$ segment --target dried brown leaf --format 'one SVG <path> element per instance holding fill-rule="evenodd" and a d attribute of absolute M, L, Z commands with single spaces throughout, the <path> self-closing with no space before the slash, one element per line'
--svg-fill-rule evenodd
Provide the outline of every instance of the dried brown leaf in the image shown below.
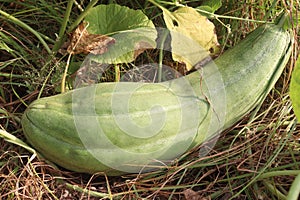
<path fill-rule="evenodd" d="M 99 55 L 105 53 L 108 49 L 109 45 L 111 45 L 116 42 L 114 38 L 99 34 L 92 34 L 88 33 L 84 24 L 85 23 L 81 23 L 73 32 L 71 35 L 70 44 L 68 47 L 67 51 L 72 54 L 79 54 L 84 53 L 82 54 L 87 54 L 91 53 L 92 54 Z"/>

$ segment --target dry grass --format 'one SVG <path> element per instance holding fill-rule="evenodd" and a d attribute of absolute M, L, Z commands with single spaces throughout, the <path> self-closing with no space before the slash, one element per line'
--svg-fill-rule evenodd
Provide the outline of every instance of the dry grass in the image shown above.
<path fill-rule="evenodd" d="M 193 199 L 197 200 L 214 199 L 282 199 L 286 196 L 290 186 L 296 175 L 300 173 L 300 125 L 296 123 L 288 93 L 289 82 L 298 50 L 299 35 L 295 35 L 295 52 L 277 84 L 265 101 L 258 113 L 254 116 L 247 116 L 235 126 L 221 134 L 214 148 L 206 156 L 199 156 L 199 148 L 194 149 L 184 155 L 172 166 L 162 171 L 136 175 L 131 175 L 120 177 L 107 177 L 102 173 L 91 175 L 75 173 L 58 167 L 19 146 L 0 138 L 0 199 L 144 199 Z M 15 51 L 11 52 L 0 48 L 0 95 L 0 129 L 9 132 L 25 142 L 20 123 L 20 118 L 26 107 L 23 103 L 29 103 L 36 98 L 51 66 L 45 58 L 46 53 L 40 45 L 37 39 L 19 27 L 0 18 L 0 32 L 7 36 L 5 43 Z M 51 18 L 46 8 L 40 5 L 29 11 L 32 5 L 25 0 L 18 5 L 25 9 L 23 14 L 16 5 L 9 3 L 0 3 L 0 9 L 12 13 L 36 28 L 40 32 L 46 35 L 50 29 L 42 26 L 43 22 L 57 25 L 61 19 Z M 252 1 L 248 0 L 244 3 L 225 0 L 219 14 L 259 20 L 263 20 L 265 16 L 265 10 L 269 10 L 272 4 L 268 1 Z M 226 48 L 235 44 L 258 25 L 256 23 L 230 19 L 220 19 L 226 24 L 230 24 L 232 32 L 229 36 L 226 28 L 215 21 L 220 42 Z M 52 95 L 54 91 L 51 79 L 46 85 L 42 95 L 47 96 Z M 291 2 L 280 1 L 273 10 L 271 16 Z M 149 8 L 151 15 L 156 16 L 156 10 Z M 63 9 L 63 5 L 58 0 L 56 6 Z M 138 6 L 137 1 L 133 1 L 127 4 Z M 41 21 L 40 25 L 35 25 L 35 18 Z M 41 72 L 41 66 L 45 66 L 45 72 Z M 54 11 L 62 14 L 64 10 Z M 201 147 L 209 146 L 208 142 Z M 47 43 L 52 44 L 50 38 Z M 195 0 L 192 4 L 199 3 Z"/>

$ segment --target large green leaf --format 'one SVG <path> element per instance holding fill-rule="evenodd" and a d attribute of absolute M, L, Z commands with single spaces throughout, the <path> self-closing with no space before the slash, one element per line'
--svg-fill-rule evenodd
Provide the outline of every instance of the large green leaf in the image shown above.
<path fill-rule="evenodd" d="M 294 112 L 298 120 L 300 120 L 300 60 L 298 57 L 298 60 L 296 64 L 295 68 L 293 72 L 290 87 L 290 97 L 292 101 L 292 104 Z"/>
<path fill-rule="evenodd" d="M 94 34 L 98 34 L 107 35 L 111 37 L 115 38 L 115 44 L 111 45 L 107 52 L 101 55 L 96 55 L 92 56 L 93 60 L 102 63 L 106 63 L 111 64 L 132 62 L 136 57 L 138 55 L 143 52 L 143 50 L 150 48 L 156 48 L 156 43 L 157 33 L 154 25 L 150 19 L 140 10 L 134 10 L 127 7 L 114 4 L 110 4 L 108 5 L 100 5 L 93 8 L 88 14 L 85 18 L 85 20 L 88 24 L 87 29 L 89 33 Z"/>

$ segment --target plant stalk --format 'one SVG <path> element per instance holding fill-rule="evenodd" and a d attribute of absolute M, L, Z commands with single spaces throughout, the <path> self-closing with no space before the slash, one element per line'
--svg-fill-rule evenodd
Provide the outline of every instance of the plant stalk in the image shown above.
<path fill-rule="evenodd" d="M 74 23 L 71 24 L 67 32 L 68 33 L 69 33 L 75 29 L 80 23 L 83 19 L 93 7 L 93 6 L 97 4 L 98 0 L 92 0 L 88 5 L 84 11 L 80 14 L 74 22 Z"/>
<path fill-rule="evenodd" d="M 72 8 L 74 1 L 75 0 L 69 0 L 67 6 L 64 16 L 63 21 L 61 25 L 58 37 L 58 39 L 55 43 L 53 49 L 52 49 L 55 54 L 58 50 L 59 50 L 62 45 L 64 41 L 66 36 L 64 35 L 66 30 L 67 24 L 69 20 Z"/>

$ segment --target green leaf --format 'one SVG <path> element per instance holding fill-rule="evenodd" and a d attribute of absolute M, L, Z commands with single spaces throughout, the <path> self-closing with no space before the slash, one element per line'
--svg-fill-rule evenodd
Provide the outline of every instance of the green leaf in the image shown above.
<path fill-rule="evenodd" d="M 215 32 L 215 28 L 214 24 L 210 22 L 207 18 L 198 13 L 194 8 L 190 7 L 182 7 L 175 11 L 171 13 L 167 9 L 163 9 L 163 15 L 167 28 L 172 32 L 170 32 L 172 39 L 171 43 L 172 51 L 172 56 L 175 61 L 181 62 L 185 63 L 188 70 L 189 70 L 197 63 L 209 56 L 210 51 L 214 52 L 214 53 L 218 52 L 218 46 L 219 46 Z"/>
<path fill-rule="evenodd" d="M 291 99 L 294 112 L 299 122 L 300 118 L 300 61 L 299 57 L 297 61 L 292 75 L 290 87 L 290 97 Z"/>
<path fill-rule="evenodd" d="M 102 63 L 114 64 L 131 62 L 141 53 L 146 49 L 150 48 L 154 48 L 156 45 L 157 31 L 156 33 L 155 27 L 151 20 L 140 10 L 134 10 L 127 7 L 114 4 L 107 5 L 100 5 L 93 8 L 88 14 L 85 18 L 85 20 L 88 24 L 87 31 L 92 34 L 98 34 L 107 35 L 111 37 L 115 38 L 115 44 L 111 45 L 107 52 L 100 55 L 96 55 L 92 56 L 93 60 Z"/>
<path fill-rule="evenodd" d="M 299 199 L 300 191 L 300 174 L 298 174 L 292 184 L 289 190 L 289 191 L 288 195 L 286 199 L 291 200 L 295 200 Z"/>
<path fill-rule="evenodd" d="M 196 8 L 203 10 L 213 13 L 219 9 L 222 5 L 222 1 L 220 0 L 208 0 L 204 1 L 202 5 Z"/>
<path fill-rule="evenodd" d="M 205 6 L 200 6 L 196 8 L 198 9 L 212 13 L 214 13 L 214 10 L 209 6 L 203 5 Z M 208 17 L 210 17 L 210 15 L 205 13 L 201 13 L 205 16 Z"/>

